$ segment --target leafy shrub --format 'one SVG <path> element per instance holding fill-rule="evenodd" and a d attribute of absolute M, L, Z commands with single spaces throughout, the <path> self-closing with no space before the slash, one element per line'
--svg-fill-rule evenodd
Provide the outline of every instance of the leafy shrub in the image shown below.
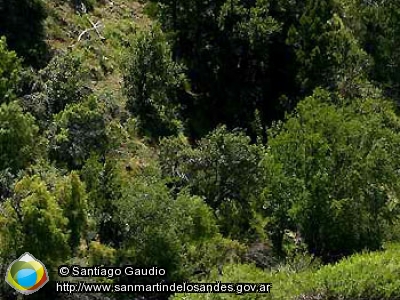
<path fill-rule="evenodd" d="M 154 178 L 141 178 L 137 177 L 123 193 L 121 198 L 117 202 L 117 207 L 120 220 L 123 224 L 123 264 L 131 263 L 138 267 L 155 266 L 168 270 L 168 280 L 181 280 L 188 277 L 196 266 L 194 261 L 189 261 L 185 254 L 194 246 L 199 252 L 200 246 L 217 235 L 217 228 L 211 211 L 200 198 L 181 194 L 174 200 L 169 194 L 168 189 L 160 182 Z"/>
<path fill-rule="evenodd" d="M 24 107 L 28 110 L 39 120 L 43 123 L 47 123 L 52 119 L 53 115 L 61 112 L 69 104 L 80 102 L 89 94 L 88 85 L 89 87 L 89 76 L 87 71 L 82 65 L 82 58 L 74 52 L 70 52 L 54 57 L 46 67 L 40 71 L 37 81 L 35 85 L 34 93 L 26 97 L 24 101 Z"/>
<path fill-rule="evenodd" d="M 358 254 L 348 258 L 334 265 L 325 266 L 316 272 L 306 271 L 295 273 L 281 271 L 264 272 L 251 265 L 230 265 L 225 267 L 221 276 L 216 270 L 204 281 L 209 282 L 221 281 L 222 283 L 235 282 L 247 282 L 272 283 L 271 294 L 258 294 L 252 293 L 240 295 L 241 299 L 249 300 L 260 299 L 279 299 L 284 300 L 317 299 L 321 300 L 338 299 L 360 300 L 365 299 L 397 299 L 400 294 L 400 285 L 397 279 L 400 268 L 400 261 L 398 255 L 399 245 L 392 245 L 384 252 L 377 252 Z M 215 299 L 236 299 L 238 295 L 232 294 L 190 294 L 176 295 L 173 299 L 178 300 Z"/>
<path fill-rule="evenodd" d="M 90 265 L 94 266 L 97 265 L 111 266 L 115 265 L 116 261 L 116 250 L 113 248 L 95 241 L 94 241 L 90 243 L 88 255 L 89 257 Z"/>

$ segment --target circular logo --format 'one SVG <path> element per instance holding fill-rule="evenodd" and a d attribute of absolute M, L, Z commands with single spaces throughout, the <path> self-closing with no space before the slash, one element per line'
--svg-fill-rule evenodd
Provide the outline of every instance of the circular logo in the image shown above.
<path fill-rule="evenodd" d="M 25 253 L 18 259 L 9 265 L 7 272 L 5 280 L 9 285 L 19 292 L 25 295 L 31 294 L 37 291 L 46 284 L 49 280 L 47 271 L 44 265 L 40 261 L 36 259 L 29 253 Z"/>

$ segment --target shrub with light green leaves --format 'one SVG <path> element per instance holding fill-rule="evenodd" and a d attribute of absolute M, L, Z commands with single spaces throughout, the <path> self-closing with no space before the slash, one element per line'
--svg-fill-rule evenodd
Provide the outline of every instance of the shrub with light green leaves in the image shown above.
<path fill-rule="evenodd" d="M 400 271 L 400 259 L 398 255 L 400 249 L 400 245 L 390 245 L 386 251 L 357 254 L 333 265 L 327 265 L 315 272 L 307 271 L 296 273 L 281 271 L 264 272 L 251 265 L 230 265 L 225 267 L 221 276 L 215 270 L 212 275 L 204 281 L 209 282 L 221 281 L 223 283 L 237 282 L 272 283 L 271 294 L 258 294 L 252 293 L 240 295 L 239 299 L 248 300 L 263 299 L 288 300 L 313 299 L 318 300 L 339 299 L 356 300 L 373 299 L 386 300 L 398 299 L 400 295 L 400 283 L 398 279 Z M 202 299 L 215 300 L 224 300 L 237 299 L 239 296 L 235 294 L 213 294 L 176 294 L 173 300 L 198 300 Z"/>

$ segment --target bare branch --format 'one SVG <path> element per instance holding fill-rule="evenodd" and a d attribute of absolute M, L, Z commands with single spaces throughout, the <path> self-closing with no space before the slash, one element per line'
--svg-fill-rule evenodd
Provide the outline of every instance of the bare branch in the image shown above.
<path fill-rule="evenodd" d="M 96 31 L 97 34 L 101 40 L 105 40 L 105 37 L 100 33 L 99 28 L 102 28 L 103 26 L 103 24 L 99 21 L 95 23 L 93 23 L 88 17 L 88 19 L 92 26 L 92 28 L 89 28 L 83 31 L 78 37 L 78 43 L 82 38 L 83 36 L 91 31 Z"/>

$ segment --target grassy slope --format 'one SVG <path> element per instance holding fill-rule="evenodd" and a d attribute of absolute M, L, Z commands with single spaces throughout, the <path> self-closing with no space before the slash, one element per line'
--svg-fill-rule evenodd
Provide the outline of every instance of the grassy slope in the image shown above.
<path fill-rule="evenodd" d="M 266 299 L 279 299 L 283 300 L 296 299 L 335 300 L 339 299 L 356 300 L 369 300 L 400 299 L 400 245 L 390 245 L 386 251 L 354 255 L 334 265 L 324 266 L 315 272 L 307 271 L 298 273 L 278 272 L 265 272 L 250 265 L 229 265 L 224 270 L 224 275 L 219 276 L 214 273 L 206 282 L 213 282 L 217 281 L 226 282 L 249 282 L 272 283 L 272 289 L 270 294 L 247 294 L 238 296 L 234 294 L 201 294 L 179 295 L 175 296 L 174 300 L 219 299 L 234 299 L 239 298 L 243 300 Z"/>
<path fill-rule="evenodd" d="M 70 4 L 71 0 L 47 0 L 46 3 L 48 14 L 45 24 L 47 35 L 47 42 L 54 56 L 59 55 L 64 52 L 71 51 L 76 55 L 81 57 L 82 62 L 90 72 L 92 80 L 91 88 L 96 95 L 106 95 L 111 101 L 115 101 L 123 112 L 126 99 L 122 92 L 122 75 L 120 69 L 121 60 L 125 49 L 129 44 L 130 37 L 139 29 L 147 27 L 151 22 L 143 12 L 144 4 L 134 0 L 98 0 L 93 10 L 85 14 L 77 13 Z M 136 136 L 133 128 L 128 130 L 130 137 L 128 148 L 136 150 L 134 155 L 124 148 L 116 151 L 123 154 L 115 155 L 120 162 L 121 171 L 125 169 L 128 164 L 136 171 L 154 160 L 154 151 L 145 145 L 141 139 Z M 78 41 L 78 37 L 84 30 L 92 28 L 92 24 L 100 21 L 102 25 L 99 31 L 103 39 L 94 31 L 90 31 Z M 119 128 L 118 124 L 114 124 L 114 129 Z"/>
<path fill-rule="evenodd" d="M 97 90 L 101 90 L 106 89 L 116 91 L 120 91 L 121 76 L 119 70 L 119 66 L 122 53 L 124 46 L 128 45 L 129 37 L 138 28 L 145 26 L 149 24 L 149 19 L 144 16 L 143 12 L 143 5 L 136 1 L 126 0 L 98 1 L 93 11 L 81 15 L 75 12 L 69 3 L 72 1 L 51 0 L 46 2 L 48 10 L 48 17 L 46 21 L 47 35 L 48 43 L 56 56 L 61 51 L 73 51 L 84 58 L 84 62 L 90 69 L 93 80 L 93 87 Z M 99 30 L 101 35 L 106 39 L 102 40 L 97 33 L 93 30 L 84 35 L 79 42 L 78 37 L 83 31 L 92 27 L 91 23 L 101 22 L 102 26 Z"/>

